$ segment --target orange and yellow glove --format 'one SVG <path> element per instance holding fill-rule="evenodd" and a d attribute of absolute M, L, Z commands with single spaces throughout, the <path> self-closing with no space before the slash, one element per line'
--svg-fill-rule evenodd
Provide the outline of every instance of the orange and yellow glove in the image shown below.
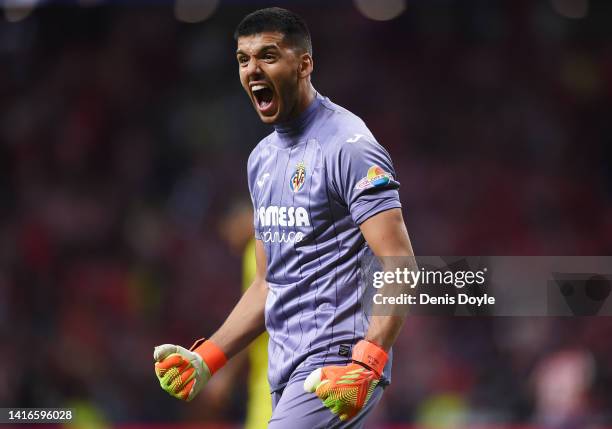
<path fill-rule="evenodd" d="M 304 383 L 305 392 L 314 393 L 322 400 L 325 407 L 329 408 L 331 412 L 335 414 L 343 421 L 353 418 L 366 405 L 378 383 L 388 358 L 387 353 L 377 345 L 365 340 L 361 340 L 354 347 L 352 357 L 353 362 L 345 366 L 328 366 L 314 370 L 306 379 Z"/>
<path fill-rule="evenodd" d="M 199 392 L 215 372 L 225 365 L 227 358 L 221 349 L 209 340 L 200 339 L 188 350 L 178 345 L 166 344 L 154 347 L 155 372 L 162 389 L 174 397 L 186 401 L 191 401 Z"/>

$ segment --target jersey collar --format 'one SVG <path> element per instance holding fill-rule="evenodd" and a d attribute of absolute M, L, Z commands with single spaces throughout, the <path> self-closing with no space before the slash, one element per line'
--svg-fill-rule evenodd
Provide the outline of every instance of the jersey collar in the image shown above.
<path fill-rule="evenodd" d="M 287 145 L 293 145 L 296 141 L 296 137 L 301 137 L 301 135 L 313 121 L 315 114 L 322 102 L 323 97 L 317 92 L 314 98 L 305 111 L 300 114 L 296 119 L 286 123 L 274 125 L 274 128 L 278 136 L 283 143 Z"/>

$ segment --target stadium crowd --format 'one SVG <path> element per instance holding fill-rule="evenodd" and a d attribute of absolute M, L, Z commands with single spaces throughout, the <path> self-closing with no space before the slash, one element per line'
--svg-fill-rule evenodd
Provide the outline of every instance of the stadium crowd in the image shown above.
<path fill-rule="evenodd" d="M 244 389 L 219 399 L 213 387 L 189 406 L 172 400 L 156 386 L 151 355 L 154 345 L 168 341 L 190 345 L 192 340 L 217 328 L 240 295 L 240 260 L 220 238 L 219 226 L 232 202 L 248 197 L 245 166 L 249 151 L 269 130 L 259 122 L 239 84 L 231 33 L 248 6 L 221 6 L 212 18 L 200 24 L 178 24 L 167 6 L 44 7 L 20 23 L 0 22 L 0 337 L 0 405 L 5 406 L 78 406 L 105 422 L 208 421 L 240 422 L 244 411 Z M 361 116 L 392 156 L 400 179 L 404 215 L 417 255 L 606 255 L 612 250 L 612 52 L 611 9 L 594 10 L 581 21 L 557 16 L 547 2 L 474 1 L 452 6 L 446 2 L 416 2 L 398 19 L 382 23 L 365 20 L 346 2 L 316 7 L 301 3 L 295 8 L 311 23 L 315 63 L 314 86 L 322 93 Z M 608 318 L 410 317 L 395 347 L 394 380 L 375 416 L 378 422 L 418 422 L 430 427 L 446 427 L 454 422 L 538 423 L 561 428 L 584 428 L 612 422 L 612 321 Z"/>

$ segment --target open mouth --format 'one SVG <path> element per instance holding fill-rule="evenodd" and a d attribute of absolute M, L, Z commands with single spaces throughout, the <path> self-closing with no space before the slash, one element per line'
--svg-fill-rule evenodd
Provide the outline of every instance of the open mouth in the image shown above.
<path fill-rule="evenodd" d="M 264 115 L 269 113 L 273 110 L 274 100 L 274 93 L 271 88 L 265 85 L 261 84 L 256 84 L 251 87 L 252 92 L 256 103 L 258 108 Z"/>

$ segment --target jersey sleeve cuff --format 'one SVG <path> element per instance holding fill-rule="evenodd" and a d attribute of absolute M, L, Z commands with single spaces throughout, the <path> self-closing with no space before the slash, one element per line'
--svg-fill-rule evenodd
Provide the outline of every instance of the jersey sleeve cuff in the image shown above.
<path fill-rule="evenodd" d="M 351 211 L 352 218 L 357 225 L 361 224 L 371 217 L 381 212 L 396 208 L 402 208 L 400 201 L 394 197 L 389 197 L 382 200 L 378 199 L 378 200 L 367 201 L 360 204 L 358 202 Z"/>

